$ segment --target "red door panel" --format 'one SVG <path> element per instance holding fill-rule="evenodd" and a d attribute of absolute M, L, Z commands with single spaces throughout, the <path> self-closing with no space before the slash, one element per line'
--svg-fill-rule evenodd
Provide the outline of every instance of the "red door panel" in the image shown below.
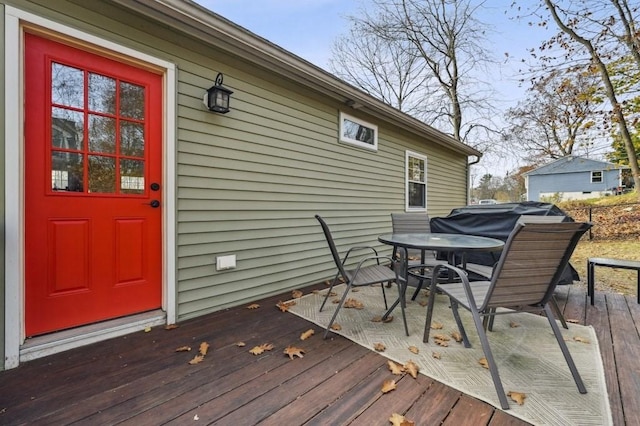
<path fill-rule="evenodd" d="M 151 183 L 157 183 L 162 189 L 162 75 L 30 34 L 25 34 L 25 325 L 27 336 L 35 335 L 159 308 L 162 294 L 162 267 L 161 190 L 151 190 Z M 152 199 L 159 202 L 158 207 L 152 207 Z"/>

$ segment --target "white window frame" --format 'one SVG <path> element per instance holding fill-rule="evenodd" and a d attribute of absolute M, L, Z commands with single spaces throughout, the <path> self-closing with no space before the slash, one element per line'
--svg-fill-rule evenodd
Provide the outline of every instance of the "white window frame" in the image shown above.
<path fill-rule="evenodd" d="M 405 211 L 410 212 L 426 212 L 427 210 L 427 156 L 419 153 L 407 150 L 405 153 Z M 424 185 L 424 207 L 420 206 L 421 207 L 410 206 L 409 203 L 410 197 L 409 192 L 411 183 L 420 183 Z M 416 158 L 422 160 L 424 163 L 424 167 L 423 174 L 424 178 L 423 182 L 416 181 L 410 179 L 409 168 L 410 158 Z"/>
<path fill-rule="evenodd" d="M 340 142 L 347 144 L 374 151 L 378 151 L 378 126 L 365 121 L 340 111 L 339 118 L 339 138 Z M 345 120 L 352 122 L 373 131 L 373 143 L 368 143 L 345 135 L 346 127 L 344 126 Z"/>
<path fill-rule="evenodd" d="M 604 172 L 600 170 L 601 171 L 592 171 L 590 172 L 591 178 L 591 183 L 602 183 L 604 180 Z M 594 174 L 595 174 L 598 173 L 600 174 L 599 179 L 600 180 L 594 180 Z"/>

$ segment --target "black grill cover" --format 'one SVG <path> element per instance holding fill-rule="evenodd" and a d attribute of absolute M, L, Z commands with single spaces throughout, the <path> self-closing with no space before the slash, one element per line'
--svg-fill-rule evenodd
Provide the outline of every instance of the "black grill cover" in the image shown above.
<path fill-rule="evenodd" d="M 521 203 L 511 203 L 487 205 L 472 205 L 454 209 L 447 217 L 435 217 L 431 219 L 431 232 L 438 233 L 450 233 L 482 236 L 499 239 L 505 242 L 521 215 L 558 216 L 564 216 L 564 221 L 574 221 L 571 217 L 555 205 L 549 203 L 533 202 L 523 202 Z M 467 262 L 491 266 L 498 260 L 500 252 L 477 252 L 475 253 L 467 253 Z M 579 280 L 579 275 L 570 264 L 559 284 L 570 284 L 574 280 Z"/>

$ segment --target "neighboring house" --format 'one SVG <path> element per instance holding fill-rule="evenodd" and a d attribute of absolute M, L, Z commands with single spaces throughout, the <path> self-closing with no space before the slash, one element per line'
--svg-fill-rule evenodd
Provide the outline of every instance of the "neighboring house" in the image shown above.
<path fill-rule="evenodd" d="M 386 105 L 328 73 L 188 0 L 0 0 L 3 26 L 3 145 L 3 277 L 0 281 L 0 352 L 6 369 L 16 367 L 20 362 L 152 326 L 173 323 L 327 279 L 334 271 L 328 248 L 314 214 L 321 214 L 330 223 L 339 247 L 377 243 L 377 235 L 391 231 L 390 213 L 400 211 L 428 212 L 432 216 L 444 215 L 467 202 L 469 159 L 481 153 Z M 228 114 L 209 112 L 202 98 L 220 72 L 224 75 L 224 86 L 233 91 Z"/>
<path fill-rule="evenodd" d="M 612 194 L 622 187 L 622 172 L 626 167 L 616 165 L 612 163 L 574 156 L 566 156 L 524 174 L 528 201 L 540 201 L 545 198 L 550 199 L 558 199 L 564 201 L 599 197 Z"/>

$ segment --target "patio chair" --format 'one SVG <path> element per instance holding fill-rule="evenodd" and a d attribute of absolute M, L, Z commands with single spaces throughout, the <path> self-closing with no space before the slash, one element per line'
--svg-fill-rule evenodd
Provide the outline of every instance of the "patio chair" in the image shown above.
<path fill-rule="evenodd" d="M 388 256 L 380 256 L 375 248 L 367 246 L 357 246 L 349 248 L 342 260 L 339 255 L 330 230 L 327 224 L 319 215 L 314 215 L 321 226 L 337 269 L 336 274 L 327 292 L 319 310 L 322 311 L 329 297 L 330 293 L 340 278 L 345 282 L 346 288 L 324 333 L 325 340 L 340 310 L 343 305 L 352 287 L 366 286 L 377 284 L 381 286 L 385 309 L 388 309 L 385 291 L 384 283 L 397 282 L 398 290 L 406 334 L 409 335 L 405 313 L 404 293 L 406 288 L 406 275 L 400 276 L 404 271 L 402 267 L 393 267 L 394 260 Z M 368 253 L 368 255 L 359 255 L 357 262 L 348 258 L 355 252 Z M 352 269 L 346 269 L 348 259 L 356 267 Z M 403 264 L 404 258 L 401 256 Z"/>
<path fill-rule="evenodd" d="M 490 281 L 475 281 L 470 284 L 466 273 L 457 267 L 449 265 L 439 265 L 435 267 L 434 274 L 438 274 L 441 268 L 446 268 L 454 272 L 459 278 L 459 282 L 439 284 L 437 280 L 431 280 L 431 295 L 439 291 L 449 296 L 454 317 L 458 317 L 457 308 L 460 306 L 470 311 L 485 355 L 501 406 L 506 410 L 509 406 L 489 344 L 486 332 L 487 319 L 493 315 L 544 311 L 580 393 L 586 393 L 586 389 L 565 343 L 550 306 L 552 295 L 565 267 L 581 236 L 591 227 L 591 223 L 564 222 L 566 223 L 518 223 L 508 238 Z M 435 298 L 430 296 L 428 307 L 423 341 L 428 343 Z M 465 343 L 465 347 L 469 346 L 462 323 L 458 322 Z"/>
<path fill-rule="evenodd" d="M 429 250 L 407 249 L 407 255 L 409 271 L 416 270 L 421 271 L 417 274 L 413 274 L 418 280 L 418 284 L 412 296 L 412 300 L 415 300 L 424 283 L 425 280 L 430 280 L 432 270 L 437 265 L 441 263 L 446 263 L 446 261 L 436 259 L 436 252 Z M 429 215 L 421 213 L 391 213 L 393 234 L 431 233 Z M 398 247 L 394 247 L 392 256 L 395 260 L 398 254 Z"/>

